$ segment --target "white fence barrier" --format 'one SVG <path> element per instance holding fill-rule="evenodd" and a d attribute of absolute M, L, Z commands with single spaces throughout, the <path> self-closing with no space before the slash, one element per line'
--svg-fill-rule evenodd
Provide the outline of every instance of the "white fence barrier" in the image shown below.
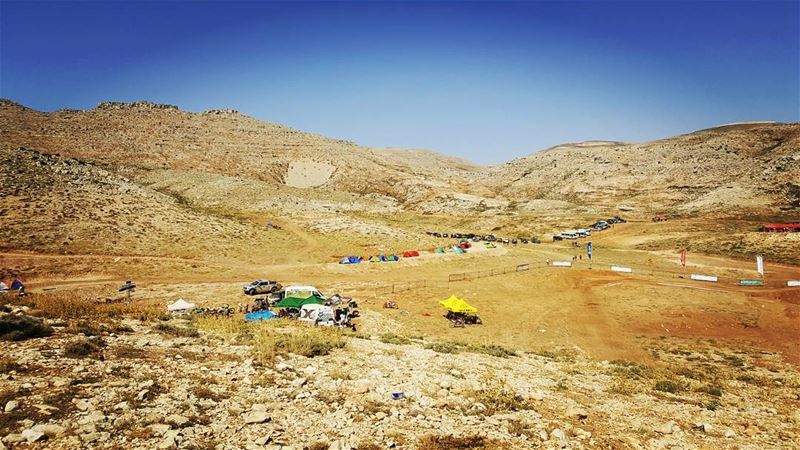
<path fill-rule="evenodd" d="M 711 275 L 691 274 L 691 279 L 693 280 L 702 281 L 717 282 L 719 277 Z"/>
<path fill-rule="evenodd" d="M 570 261 L 552 261 L 551 264 L 552 266 L 563 267 L 570 267 L 572 266 L 572 262 Z"/>
<path fill-rule="evenodd" d="M 611 270 L 615 272 L 632 273 L 632 268 L 628 267 L 616 266 L 611 266 Z"/>
<path fill-rule="evenodd" d="M 800 280 L 791 280 L 787 281 L 787 286 L 792 287 L 800 287 Z"/>

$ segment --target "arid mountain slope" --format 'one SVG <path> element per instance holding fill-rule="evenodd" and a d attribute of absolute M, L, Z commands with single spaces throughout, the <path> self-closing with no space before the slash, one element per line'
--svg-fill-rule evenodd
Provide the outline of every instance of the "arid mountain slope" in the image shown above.
<path fill-rule="evenodd" d="M 636 144 L 596 141 L 561 145 L 494 167 L 476 167 L 469 162 L 424 150 L 374 149 L 253 119 L 231 110 L 213 110 L 202 113 L 187 113 L 173 106 L 148 103 L 103 103 L 93 110 L 42 113 L 3 99 L 0 103 L 0 141 L 9 149 L 24 147 L 85 161 L 197 206 L 253 211 L 279 209 L 291 215 L 309 215 L 354 211 L 382 214 L 405 210 L 419 213 L 490 217 L 521 214 L 560 214 L 575 208 L 610 212 L 622 207 L 643 215 L 658 211 L 687 215 L 715 214 L 782 217 L 800 212 L 800 124 L 755 123 L 724 126 L 657 141 Z"/>
<path fill-rule="evenodd" d="M 668 139 L 638 144 L 611 142 L 591 142 L 561 145 L 514 160 L 486 171 L 484 181 L 501 196 L 517 199 L 542 198 L 613 207 L 631 205 L 650 210 L 666 210 L 678 213 L 739 212 L 757 212 L 765 214 L 800 211 L 800 124 L 742 124 L 704 130 Z"/>
<path fill-rule="evenodd" d="M 26 150 L 11 150 L 0 146 L 0 248 L 10 250 L 22 249 L 65 254 L 102 254 L 218 258 L 246 254 L 265 256 L 272 243 L 269 235 L 253 226 L 188 208 L 176 199 L 144 187 L 116 174 L 80 161 Z"/>
<path fill-rule="evenodd" d="M 148 103 L 101 103 L 96 109 L 84 111 L 68 110 L 46 113 L 35 111 L 9 101 L 1 101 L 0 106 L 0 138 L 4 144 L 34 148 L 42 152 L 81 159 L 135 178 L 165 171 L 168 178 L 180 173 L 201 173 L 240 178 L 274 185 L 365 194 L 381 194 L 402 204 L 415 204 L 448 190 L 450 180 L 460 181 L 459 175 L 472 169 L 471 165 L 441 156 L 434 162 L 444 170 L 435 170 L 423 161 L 356 145 L 350 142 L 328 138 L 247 117 L 231 110 L 215 110 L 198 113 L 183 112 L 173 106 Z"/>

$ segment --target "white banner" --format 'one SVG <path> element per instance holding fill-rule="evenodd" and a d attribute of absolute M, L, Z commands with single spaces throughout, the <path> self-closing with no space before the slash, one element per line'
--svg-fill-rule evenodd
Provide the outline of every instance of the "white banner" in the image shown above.
<path fill-rule="evenodd" d="M 787 286 L 792 287 L 800 287 L 800 280 L 791 280 L 787 281 Z"/>
<path fill-rule="evenodd" d="M 617 272 L 632 273 L 632 269 L 629 267 L 615 266 L 611 266 L 611 270 Z"/>
<path fill-rule="evenodd" d="M 756 258 L 757 262 L 757 270 L 763 277 L 764 273 L 764 264 L 763 257 L 759 254 Z"/>
<path fill-rule="evenodd" d="M 570 267 L 572 266 L 572 262 L 570 261 L 552 261 L 551 264 L 552 266 L 565 267 Z"/>
<path fill-rule="evenodd" d="M 694 280 L 702 281 L 717 282 L 719 277 L 711 275 L 691 274 L 691 279 Z"/>

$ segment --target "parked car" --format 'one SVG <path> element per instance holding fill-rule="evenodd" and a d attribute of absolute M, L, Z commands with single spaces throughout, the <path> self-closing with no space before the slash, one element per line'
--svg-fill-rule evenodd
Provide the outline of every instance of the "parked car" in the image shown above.
<path fill-rule="evenodd" d="M 569 230 L 571 231 L 566 231 L 561 233 L 561 236 L 566 239 L 576 239 L 579 237 L 577 232 L 573 230 Z"/>
<path fill-rule="evenodd" d="M 258 279 L 247 285 L 243 286 L 243 290 L 244 294 L 249 295 L 254 295 L 267 294 L 275 292 L 281 290 L 282 287 L 280 283 L 270 280 L 264 280 Z"/>
<path fill-rule="evenodd" d="M 531 238 L 531 243 L 536 244 L 540 244 L 541 242 L 541 241 L 538 237 L 535 237 Z"/>
<path fill-rule="evenodd" d="M 564 238 L 560 235 L 553 235 L 553 240 L 554 242 L 558 241 L 562 241 Z"/>
<path fill-rule="evenodd" d="M 529 240 L 525 238 L 520 238 L 520 243 L 524 244 L 528 244 L 529 242 Z"/>

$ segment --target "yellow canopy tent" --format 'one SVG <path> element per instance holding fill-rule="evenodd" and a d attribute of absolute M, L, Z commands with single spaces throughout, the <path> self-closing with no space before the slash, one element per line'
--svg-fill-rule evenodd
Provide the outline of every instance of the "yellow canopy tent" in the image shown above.
<path fill-rule="evenodd" d="M 440 301 L 440 305 L 452 312 L 463 313 L 473 313 L 477 312 L 477 308 L 469 305 L 464 300 L 457 297 L 453 295 L 447 299 Z"/>

